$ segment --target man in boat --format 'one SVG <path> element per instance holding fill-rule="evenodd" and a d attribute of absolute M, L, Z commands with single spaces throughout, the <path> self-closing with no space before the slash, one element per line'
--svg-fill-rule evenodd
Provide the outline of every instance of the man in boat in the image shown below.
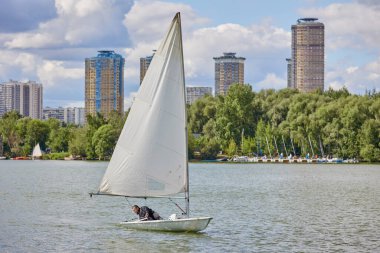
<path fill-rule="evenodd" d="M 135 214 L 139 215 L 140 220 L 144 220 L 142 221 L 149 220 L 160 220 L 161 218 L 158 213 L 146 206 L 139 207 L 138 205 L 134 205 L 132 206 L 132 210 Z"/>

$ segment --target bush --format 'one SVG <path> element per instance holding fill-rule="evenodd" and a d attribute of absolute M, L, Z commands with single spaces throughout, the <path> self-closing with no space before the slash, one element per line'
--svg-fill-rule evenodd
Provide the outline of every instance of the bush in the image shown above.
<path fill-rule="evenodd" d="M 44 160 L 64 160 L 64 158 L 69 156 L 69 153 L 67 152 L 59 152 L 61 153 L 56 153 L 44 154 L 43 157 Z"/>

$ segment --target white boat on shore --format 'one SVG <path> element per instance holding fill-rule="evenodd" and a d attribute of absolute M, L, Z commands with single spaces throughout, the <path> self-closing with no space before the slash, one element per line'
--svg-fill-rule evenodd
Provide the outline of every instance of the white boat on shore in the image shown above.
<path fill-rule="evenodd" d="M 233 157 L 232 161 L 235 162 L 247 162 L 249 161 L 247 156 L 236 156 L 234 157 Z"/>
<path fill-rule="evenodd" d="M 42 157 L 42 153 L 39 143 L 37 143 L 34 148 L 32 154 L 32 158 L 33 160 L 37 159 L 41 159 Z"/>

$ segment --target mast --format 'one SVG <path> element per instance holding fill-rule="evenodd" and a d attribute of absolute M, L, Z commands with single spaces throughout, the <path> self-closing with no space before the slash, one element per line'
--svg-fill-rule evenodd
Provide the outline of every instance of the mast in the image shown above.
<path fill-rule="evenodd" d="M 261 156 L 260 155 L 260 151 L 259 140 L 256 140 L 257 148 L 257 157 Z"/>
<path fill-rule="evenodd" d="M 282 134 L 282 139 L 284 147 L 286 153 L 286 157 L 288 157 L 288 154 L 284 140 L 283 136 Z"/>
<path fill-rule="evenodd" d="M 118 140 L 113 154 L 98 188 L 98 194 L 107 195 L 149 198 L 172 196 L 179 193 L 184 194 L 183 198 L 189 198 L 189 181 L 187 145 L 186 114 L 183 55 L 179 14 L 176 14 L 171 23 L 169 29 L 154 56 L 140 87 Z M 151 153 L 151 160 L 146 158 L 146 152 Z"/>
<path fill-rule="evenodd" d="M 319 143 L 321 151 L 322 157 L 324 157 L 324 152 L 323 147 L 320 136 L 319 134 Z"/>
<path fill-rule="evenodd" d="M 242 129 L 241 140 L 241 152 L 243 156 L 244 139 L 244 128 Z"/>
<path fill-rule="evenodd" d="M 277 144 L 276 139 L 273 135 L 273 137 L 275 144 L 277 152 L 277 156 L 279 156 L 279 150 Z"/>
<path fill-rule="evenodd" d="M 189 217 L 189 197 L 190 199 L 189 192 L 189 175 L 188 154 L 188 138 L 187 119 L 187 115 L 186 104 L 185 105 L 185 130 L 184 128 L 185 134 L 185 147 L 186 167 L 186 187 L 185 192 L 186 212 L 186 216 Z M 175 18 L 173 19 L 177 20 L 179 28 L 180 41 L 180 45 L 181 49 L 180 48 L 181 53 L 182 67 L 181 72 L 182 70 L 183 86 L 183 102 L 186 103 L 186 92 L 185 77 L 183 57 L 183 51 L 182 34 L 181 21 L 180 12 L 177 12 Z"/>
<path fill-rule="evenodd" d="M 293 150 L 295 156 L 295 150 L 292 138 L 291 139 L 291 143 Z"/>
<path fill-rule="evenodd" d="M 312 152 L 313 158 L 314 156 L 314 152 L 310 138 L 309 134 L 308 137 L 309 142 Z"/>
<path fill-rule="evenodd" d="M 269 145 L 268 141 L 267 136 L 265 136 L 266 140 L 269 153 L 270 157 L 272 157 Z"/>

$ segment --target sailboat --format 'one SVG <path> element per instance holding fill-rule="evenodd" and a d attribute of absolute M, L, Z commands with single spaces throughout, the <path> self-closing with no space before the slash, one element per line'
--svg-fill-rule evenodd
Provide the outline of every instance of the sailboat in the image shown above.
<path fill-rule="evenodd" d="M 39 143 L 37 143 L 34 148 L 32 153 L 32 157 L 33 161 L 35 159 L 40 159 L 42 157 L 42 153 Z"/>
<path fill-rule="evenodd" d="M 186 117 L 184 68 L 180 13 L 177 13 L 172 21 L 169 30 L 153 58 L 129 113 L 127 120 L 119 137 L 112 157 L 101 182 L 97 193 L 90 193 L 90 195 L 103 195 L 120 196 L 134 198 L 177 198 L 179 194 L 185 194 L 179 198 L 185 199 L 186 209 L 181 218 L 176 218 L 176 215 L 171 215 L 170 219 L 158 220 L 120 222 L 124 227 L 134 229 L 183 232 L 197 232 L 205 229 L 212 218 L 208 217 L 189 218 L 189 184 Z"/>

